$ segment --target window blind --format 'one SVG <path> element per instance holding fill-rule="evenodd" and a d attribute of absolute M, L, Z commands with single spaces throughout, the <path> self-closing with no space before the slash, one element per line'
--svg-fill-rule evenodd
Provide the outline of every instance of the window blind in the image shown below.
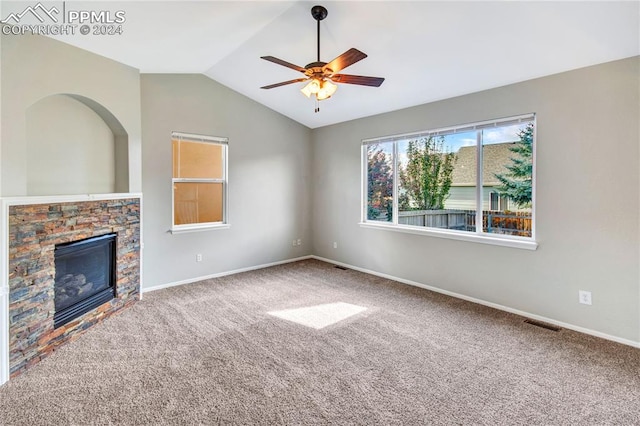
<path fill-rule="evenodd" d="M 183 141 L 200 142 L 226 144 L 228 144 L 228 138 L 210 136 L 188 133 L 176 132 L 172 132 L 171 137 L 175 140 Z"/>

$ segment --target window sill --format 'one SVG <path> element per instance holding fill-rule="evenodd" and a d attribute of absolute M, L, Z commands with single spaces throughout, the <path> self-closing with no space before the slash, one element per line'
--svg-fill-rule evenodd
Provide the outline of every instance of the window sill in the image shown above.
<path fill-rule="evenodd" d="M 178 234 L 195 232 L 226 229 L 229 229 L 231 225 L 229 224 L 204 224 L 200 225 L 195 225 L 176 227 L 169 229 L 168 232 L 172 234 Z"/>
<path fill-rule="evenodd" d="M 515 237 L 499 237 L 487 235 L 449 230 L 427 229 L 397 225 L 390 225 L 367 222 L 360 222 L 359 225 L 364 228 L 376 229 L 380 230 L 391 231 L 441 238 L 500 246 L 530 250 L 536 250 L 538 246 L 538 242 L 531 240 L 526 240 Z"/>

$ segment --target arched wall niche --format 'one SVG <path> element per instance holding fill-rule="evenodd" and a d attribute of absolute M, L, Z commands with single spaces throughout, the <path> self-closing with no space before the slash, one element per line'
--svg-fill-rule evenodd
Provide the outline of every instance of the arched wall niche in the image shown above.
<path fill-rule="evenodd" d="M 129 191 L 128 134 L 118 119 L 106 108 L 92 99 L 76 94 L 56 94 L 41 99 L 29 107 L 26 112 L 27 165 L 27 195 L 33 196 L 44 195 L 65 195 L 90 194 L 124 193 Z"/>

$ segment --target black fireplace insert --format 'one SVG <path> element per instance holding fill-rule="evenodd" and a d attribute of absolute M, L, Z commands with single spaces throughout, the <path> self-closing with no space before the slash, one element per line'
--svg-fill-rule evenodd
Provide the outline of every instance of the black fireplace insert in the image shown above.
<path fill-rule="evenodd" d="M 112 299 L 115 297 L 116 268 L 116 233 L 99 236 L 64 244 L 56 245 L 54 253 L 55 263 L 55 301 L 54 328 L 57 328 Z"/>

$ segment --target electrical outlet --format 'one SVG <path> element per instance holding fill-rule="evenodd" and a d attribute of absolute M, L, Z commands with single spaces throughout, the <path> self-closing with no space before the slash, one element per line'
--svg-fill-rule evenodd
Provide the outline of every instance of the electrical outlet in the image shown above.
<path fill-rule="evenodd" d="M 588 305 L 592 305 L 592 295 L 590 291 L 586 291 L 580 290 L 579 293 L 579 303 Z"/>
<path fill-rule="evenodd" d="M 202 254 L 198 253 L 197 255 L 196 253 L 196 260 L 197 262 L 201 262 L 203 259 Z"/>
<path fill-rule="evenodd" d="M 338 246 L 337 242 L 333 242 L 333 248 L 336 249 L 338 248 Z"/>
<path fill-rule="evenodd" d="M 302 240 L 301 239 L 297 239 L 297 244 L 299 247 L 302 243 Z"/>

